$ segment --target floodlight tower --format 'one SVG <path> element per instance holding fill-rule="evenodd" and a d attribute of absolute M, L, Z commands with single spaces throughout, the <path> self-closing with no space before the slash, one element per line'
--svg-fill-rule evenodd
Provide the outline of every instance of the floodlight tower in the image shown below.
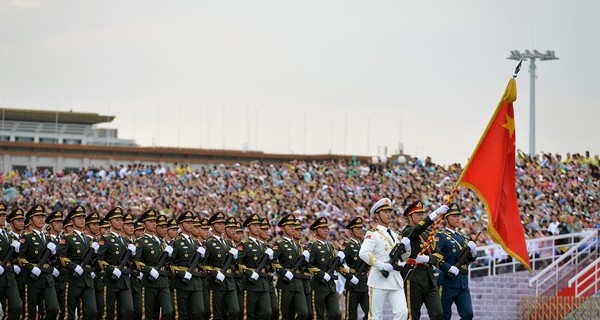
<path fill-rule="evenodd" d="M 536 50 L 533 50 L 533 53 L 526 49 L 524 53 L 522 53 L 517 50 L 511 52 L 511 55 L 506 59 L 521 60 L 530 59 L 529 73 L 530 71 L 530 131 L 529 154 L 532 159 L 535 155 L 535 89 L 536 69 L 535 60 L 538 59 L 542 61 L 549 60 L 555 60 L 560 59 L 555 56 L 555 51 L 546 50 L 546 53 L 542 53 Z"/>

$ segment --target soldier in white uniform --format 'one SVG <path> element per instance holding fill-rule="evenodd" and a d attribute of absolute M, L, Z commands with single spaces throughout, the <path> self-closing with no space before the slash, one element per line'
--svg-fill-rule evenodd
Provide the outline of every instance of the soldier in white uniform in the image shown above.
<path fill-rule="evenodd" d="M 390 264 L 390 253 L 396 244 L 401 243 L 407 251 L 402 258 L 407 258 L 411 249 L 409 239 L 401 237 L 397 232 L 392 230 L 388 227 L 393 221 L 395 213 L 391 206 L 392 202 L 387 198 L 382 198 L 374 204 L 370 211 L 371 215 L 377 223 L 376 227 L 368 231 L 359 253 L 360 258 L 372 267 L 370 271 L 367 283 L 369 287 L 369 295 L 371 298 L 371 307 L 369 312 L 368 319 L 382 319 L 383 306 L 385 299 L 388 299 L 394 315 L 394 320 L 408 319 L 408 310 L 404 292 L 404 282 L 400 272 L 401 268 L 400 264 L 394 265 Z M 390 273 L 387 278 L 382 275 L 381 271 L 386 271 Z"/>

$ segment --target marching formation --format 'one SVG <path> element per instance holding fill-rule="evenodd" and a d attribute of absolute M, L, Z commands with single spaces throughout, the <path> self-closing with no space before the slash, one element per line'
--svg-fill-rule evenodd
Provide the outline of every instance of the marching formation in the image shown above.
<path fill-rule="evenodd" d="M 27 211 L 0 203 L 0 298 L 4 319 L 268 319 L 357 319 L 359 306 L 366 319 L 382 319 L 384 300 L 389 301 L 395 319 L 419 319 L 422 304 L 426 306 L 430 319 L 449 319 L 454 302 L 462 319 L 473 318 L 466 266 L 476 258 L 476 245 L 452 228 L 458 225 L 461 214 L 458 204 L 442 205 L 434 212 L 426 213 L 420 201 L 414 202 L 402 212 L 409 225 L 402 230 L 391 230 L 397 218 L 391 199 L 382 198 L 371 207 L 370 215 L 375 224 L 364 234 L 366 223 L 362 216 L 353 219 L 345 226 L 352 238 L 336 249 L 329 241 L 329 225 L 326 217 L 318 217 L 309 227 L 316 240 L 311 243 L 302 243 L 302 225 L 292 214 L 283 215 L 277 222 L 283 233 L 275 239 L 271 239 L 269 220 L 252 213 L 242 223 L 220 211 L 204 219 L 187 210 L 171 220 L 152 208 L 135 217 L 116 206 L 102 216 L 81 206 L 48 213 L 42 205 L 35 205 Z M 442 214 L 448 228 L 442 232 L 428 246 L 424 246 L 432 225 Z M 341 304 L 337 286 L 343 284 L 345 291 Z M 440 269 L 440 276 L 434 277 L 434 267 Z"/>

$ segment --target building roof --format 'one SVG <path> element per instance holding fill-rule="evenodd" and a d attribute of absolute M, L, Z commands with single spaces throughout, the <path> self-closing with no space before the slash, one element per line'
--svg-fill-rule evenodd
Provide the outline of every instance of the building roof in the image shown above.
<path fill-rule="evenodd" d="M 224 164 L 245 163 L 257 160 L 267 163 L 281 163 L 295 160 L 316 161 L 337 160 L 341 159 L 352 160 L 353 156 L 328 154 L 314 155 L 282 154 L 271 154 L 260 152 L 249 152 L 230 150 L 196 149 L 157 147 L 132 147 L 110 146 L 78 145 L 14 142 L 0 142 L 0 152 L 15 156 L 28 156 L 34 154 L 40 157 L 78 158 L 99 159 L 126 161 L 133 163 L 158 162 L 205 164 Z M 357 156 L 358 161 L 369 161 L 371 157 Z"/>
<path fill-rule="evenodd" d="M 68 112 L 62 111 L 48 111 L 40 110 L 18 109 L 0 108 L 4 120 L 19 121 L 43 122 L 52 123 L 65 123 L 86 124 L 90 125 L 107 122 L 114 120 L 115 116 L 100 115 L 96 113 Z"/>

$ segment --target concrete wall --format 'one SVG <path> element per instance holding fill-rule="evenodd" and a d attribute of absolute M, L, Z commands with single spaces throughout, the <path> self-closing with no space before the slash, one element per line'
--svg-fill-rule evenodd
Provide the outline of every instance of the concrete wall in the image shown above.
<path fill-rule="evenodd" d="M 514 319 L 520 319 L 520 300 L 521 296 L 535 296 L 535 288 L 528 288 L 528 280 L 536 274 L 525 271 L 521 272 L 493 276 L 481 277 L 471 279 L 470 286 L 474 315 L 474 319 L 494 320 L 499 319 L 507 320 Z M 384 307 L 384 320 L 393 319 L 393 317 L 390 306 L 386 304 Z M 426 309 L 424 306 L 421 311 L 421 319 L 429 319 Z M 460 319 L 456 311 L 456 307 L 453 304 L 453 314 L 452 319 Z"/>

